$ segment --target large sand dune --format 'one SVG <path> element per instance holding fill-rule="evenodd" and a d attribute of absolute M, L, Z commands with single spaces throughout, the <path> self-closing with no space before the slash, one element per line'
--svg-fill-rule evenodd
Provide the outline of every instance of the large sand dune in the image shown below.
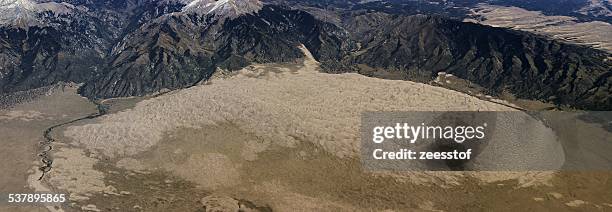
<path fill-rule="evenodd" d="M 359 133 L 362 111 L 513 111 L 514 109 L 457 92 L 420 83 L 370 78 L 356 74 L 327 74 L 318 72 L 318 64 L 306 50 L 307 57 L 303 65 L 278 64 L 254 65 L 238 72 L 221 74 L 200 85 L 166 94 L 139 102 L 132 108 L 67 127 L 55 149 L 57 159 L 47 181 L 55 188 L 68 191 L 74 197 L 80 197 L 78 205 L 94 204 L 103 207 L 132 208 L 141 207 L 158 209 L 159 205 L 144 205 L 142 198 L 188 198 L 187 202 L 171 201 L 162 206 L 174 208 L 178 205 L 189 209 L 195 203 L 190 199 L 199 199 L 205 205 L 215 201 L 226 202 L 228 207 L 238 207 L 235 199 L 244 199 L 282 211 L 346 211 L 420 208 L 424 210 L 432 210 L 439 207 L 450 210 L 457 210 L 472 204 L 487 204 L 482 208 L 497 208 L 485 200 L 472 203 L 475 199 L 493 198 L 482 189 L 504 195 L 506 191 L 521 191 L 510 194 L 524 202 L 543 192 L 529 185 L 549 184 L 554 177 L 550 172 L 434 172 L 373 173 L 364 171 L 358 159 L 360 142 Z M 550 149 L 551 143 L 535 143 L 534 151 L 547 154 L 519 155 L 518 162 L 540 162 L 552 159 L 561 152 Z M 194 183 L 197 187 L 184 190 L 158 190 L 158 183 L 167 186 L 182 180 Z M 517 200 L 516 208 L 524 205 Z"/>
<path fill-rule="evenodd" d="M 171 133 L 183 128 L 200 129 L 211 126 L 228 125 L 268 143 L 263 146 L 250 146 L 243 159 L 247 160 L 272 147 L 286 147 L 290 148 L 307 143 L 321 149 L 338 158 L 355 159 L 359 157 L 360 145 L 360 130 L 361 113 L 368 111 L 515 111 L 513 109 L 500 104 L 483 100 L 458 92 L 438 87 L 407 81 L 399 81 L 371 78 L 356 74 L 328 74 L 318 72 L 318 64 L 310 55 L 302 66 L 292 69 L 285 65 L 256 65 L 224 77 L 218 77 L 204 84 L 140 102 L 134 108 L 106 116 L 100 119 L 98 123 L 69 127 L 63 134 L 92 151 L 111 158 L 130 157 L 149 150 L 157 145 Z M 515 163 L 525 167 L 531 164 L 550 164 L 559 165 L 563 163 L 563 154 L 559 145 L 548 142 L 532 142 L 534 147 L 524 148 L 531 151 L 522 151 L 512 147 L 512 140 L 497 139 L 496 149 L 511 149 L 516 157 L 503 159 L 509 168 Z M 552 130 L 543 130 L 542 141 L 554 141 Z M 496 151 L 481 157 L 502 158 Z M 549 151 L 548 155 L 537 155 L 541 151 Z M 444 178 L 454 179 L 454 175 L 444 175 Z M 215 142 L 204 139 L 200 142 L 211 143 Z M 453 184 L 454 180 L 447 180 L 449 184 Z"/>
<path fill-rule="evenodd" d="M 72 127 L 65 131 L 65 135 L 94 150 L 111 157 L 133 155 L 146 150 L 159 142 L 166 132 L 179 128 L 190 127 L 195 128 L 227 122 L 235 124 L 243 130 L 268 139 L 282 146 L 294 146 L 300 141 L 310 141 L 339 157 L 356 156 L 358 151 L 360 118 L 361 112 L 370 111 L 506 111 L 513 109 L 498 104 L 482 100 L 457 92 L 424 84 L 406 81 L 396 81 L 371 78 L 356 74 L 328 74 L 317 72 L 316 61 L 307 61 L 305 65 L 296 71 L 270 66 L 254 66 L 241 71 L 234 76 L 222 79 L 214 79 L 203 85 L 194 87 L 138 103 L 135 108 L 105 117 L 99 123 Z"/>

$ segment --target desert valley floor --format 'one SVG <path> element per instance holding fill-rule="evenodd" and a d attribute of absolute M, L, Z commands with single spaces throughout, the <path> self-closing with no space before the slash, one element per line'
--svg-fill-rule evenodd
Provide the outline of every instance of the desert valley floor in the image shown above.
<path fill-rule="evenodd" d="M 75 85 L 53 87 L 39 97 L 0 111 L 0 132 L 3 136 L 3 147 L 0 151 L 8 160 L 0 166 L 9 172 L 0 172 L 0 191 L 51 191 L 70 194 L 70 203 L 60 208 L 46 208 L 55 211 L 204 211 L 204 207 L 223 210 L 300 211 L 458 211 L 466 210 L 525 211 L 612 211 L 612 172 L 428 172 L 372 173 L 363 171 L 358 159 L 360 114 L 365 111 L 514 111 L 512 107 L 443 88 L 420 83 L 370 78 L 356 74 L 326 74 L 318 71 L 318 63 L 310 56 L 301 64 L 275 64 L 253 65 L 234 73 L 218 74 L 213 79 L 190 88 L 142 98 L 109 99 L 99 103 L 109 108 L 104 116 L 71 122 L 98 112 L 96 105 L 77 95 Z M 54 159 L 52 168 L 41 180 L 40 143 L 47 128 L 62 123 L 49 133 L 54 140 L 50 153 Z M 0 206 L 0 211 L 45 211 L 45 208 Z"/>

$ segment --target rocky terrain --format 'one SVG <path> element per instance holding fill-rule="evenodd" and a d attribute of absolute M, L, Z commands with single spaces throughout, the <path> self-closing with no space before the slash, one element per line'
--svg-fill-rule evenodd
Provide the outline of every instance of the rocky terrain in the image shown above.
<path fill-rule="evenodd" d="M 197 0 L 193 1 L 184 1 L 187 5 L 181 10 L 188 13 L 194 13 L 202 15 L 213 14 L 218 17 L 225 18 L 234 18 L 244 14 L 253 14 L 258 12 L 263 7 L 263 3 L 257 0 L 248 0 L 244 1 L 236 0 Z"/>
<path fill-rule="evenodd" d="M 610 53 L 556 41 L 536 35 L 466 23 L 438 16 L 397 14 L 374 9 L 368 10 L 361 8 L 325 13 L 332 21 L 321 17 L 321 13 L 311 14 L 303 10 L 246 0 L 210 1 L 69 1 L 60 3 L 20 0 L 4 2 L 5 16 L 27 20 L 19 23 L 37 23 L 28 25 L 6 22 L 0 28 L 0 91 L 5 92 L 20 91 L 61 82 L 85 82 L 79 93 L 90 98 L 137 96 L 188 87 L 207 79 L 220 69 L 237 70 L 253 63 L 282 62 L 293 61 L 301 57 L 297 45 L 304 44 L 322 64 L 325 72 L 356 72 L 372 76 L 375 71 L 379 76 L 392 75 L 402 79 L 426 82 L 433 79 L 442 70 L 486 87 L 493 96 L 507 90 L 522 98 L 544 101 L 581 109 L 601 110 L 610 109 Z M 605 48 L 605 30 L 601 36 L 589 35 L 588 42 L 599 42 Z"/>
<path fill-rule="evenodd" d="M 591 15 L 601 17 L 599 16 L 608 17 L 612 17 L 612 3 L 608 0 L 590 0 L 586 6 L 582 7 L 579 11 L 581 14 L 586 15 Z"/>
<path fill-rule="evenodd" d="M 0 13 L 2 17 L 18 22 L 4 22 L 0 23 L 0 86 L 0 92 L 4 93 L 9 92 L 26 90 L 54 84 L 60 82 L 82 82 L 94 75 L 103 67 L 106 50 L 111 47 L 111 42 L 115 36 L 112 31 L 115 27 L 111 23 L 103 21 L 96 17 L 92 17 L 86 8 L 76 6 L 65 3 L 61 4 L 53 3 L 38 3 L 28 0 L 19 0 L 15 1 L 8 1 L 0 8 L 7 13 Z"/>
<path fill-rule="evenodd" d="M 351 29 L 351 34 L 358 41 L 360 48 L 346 58 L 349 64 L 363 64 L 375 69 L 403 74 L 406 80 L 432 79 L 439 72 L 446 72 L 481 85 L 494 94 L 507 90 L 522 98 L 539 100 L 586 109 L 605 110 L 610 106 L 609 84 L 611 83 L 609 53 L 575 45 L 567 44 L 526 33 L 459 22 L 438 17 L 420 16 L 396 17 L 383 14 L 364 14 L 345 19 L 346 28 Z"/>
<path fill-rule="evenodd" d="M 111 65 L 108 72 L 86 83 L 82 90 L 83 95 L 94 97 L 109 97 L 142 95 L 166 89 L 184 88 L 209 78 L 218 68 L 235 70 L 254 62 L 260 63 L 293 61 L 301 57 L 301 53 L 297 47 L 302 42 L 321 59 L 330 58 L 340 55 L 347 36 L 345 31 L 328 23 L 317 20 L 305 12 L 290 10 L 274 6 L 265 6 L 255 14 L 246 14 L 232 19 L 224 20 L 209 16 L 193 16 L 190 12 L 166 15 L 144 25 L 121 41 L 113 51 Z"/>

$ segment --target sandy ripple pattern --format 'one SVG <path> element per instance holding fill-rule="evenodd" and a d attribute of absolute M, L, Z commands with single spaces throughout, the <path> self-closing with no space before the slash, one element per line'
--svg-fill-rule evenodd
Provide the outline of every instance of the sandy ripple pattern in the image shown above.
<path fill-rule="evenodd" d="M 356 74 L 328 74 L 318 72 L 316 61 L 308 61 L 298 71 L 282 70 L 271 70 L 270 66 L 253 66 L 242 70 L 232 77 L 211 80 L 205 84 L 140 102 L 132 109 L 102 117 L 99 123 L 69 127 L 63 134 L 90 149 L 109 157 L 126 156 L 137 154 L 154 146 L 162 139 L 166 132 L 181 128 L 194 128 L 222 123 L 233 123 L 244 131 L 275 142 L 276 146 L 293 147 L 301 141 L 309 141 L 340 158 L 357 157 L 359 150 L 359 130 L 361 113 L 367 111 L 506 111 L 511 109 L 498 104 L 482 100 L 457 92 L 424 84 L 406 81 L 396 81 L 371 78 Z"/>

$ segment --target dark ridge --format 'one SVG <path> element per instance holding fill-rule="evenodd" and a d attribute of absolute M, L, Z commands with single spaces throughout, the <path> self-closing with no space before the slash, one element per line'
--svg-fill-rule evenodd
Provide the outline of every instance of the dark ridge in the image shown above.
<path fill-rule="evenodd" d="M 146 4 L 142 7 L 135 7 L 140 1 L 98 3 L 90 1 L 74 1 L 82 5 L 95 4 L 98 9 L 59 16 L 45 16 L 46 26 L 24 28 L 0 27 L 0 93 L 19 91 L 51 85 L 60 82 L 86 82 L 79 92 L 90 99 L 146 95 L 162 91 L 185 88 L 207 79 L 218 69 L 236 70 L 253 63 L 292 62 L 304 56 L 297 46 L 304 44 L 327 72 L 337 73 L 350 71 L 372 76 L 363 66 L 389 73 L 400 73 L 404 80 L 429 81 L 441 70 L 481 85 L 493 94 L 508 91 L 521 98 L 540 100 L 587 110 L 612 110 L 611 95 L 612 62 L 608 53 L 581 46 L 566 44 L 528 33 L 473 24 L 436 16 L 416 15 L 392 15 L 368 9 L 361 9 L 340 13 L 341 23 L 331 24 L 301 10 L 267 4 L 260 12 L 229 19 L 176 12 L 182 7 L 177 4 Z M 117 7 L 127 9 L 113 12 Z"/>
<path fill-rule="evenodd" d="M 358 54 L 349 55 L 344 60 L 351 64 L 365 64 L 370 67 L 382 69 L 392 72 L 401 72 L 406 74 L 406 79 L 415 80 L 429 80 L 434 78 L 438 72 L 444 71 L 476 83 L 488 89 L 493 93 L 499 93 L 505 90 L 509 91 L 521 98 L 541 100 L 588 110 L 612 110 L 611 94 L 612 61 L 608 61 L 609 53 L 581 46 L 562 43 L 528 33 L 467 23 L 431 16 L 396 16 L 382 15 L 376 16 L 365 14 L 355 16 L 344 23 L 361 46 Z"/>
<path fill-rule="evenodd" d="M 103 98 L 123 96 L 140 96 L 168 89 L 177 89 L 191 86 L 210 77 L 217 68 L 236 70 L 253 63 L 293 62 L 304 56 L 297 46 L 304 43 L 317 59 L 324 61 L 340 60 L 349 51 L 343 46 L 349 35 L 342 29 L 334 25 L 316 19 L 306 12 L 270 5 L 266 5 L 259 13 L 241 16 L 234 19 L 220 20 L 212 16 L 176 15 L 165 16 L 142 26 L 117 45 L 122 48 L 115 49 L 105 73 L 87 82 L 79 91 L 83 95 L 92 98 Z"/>

